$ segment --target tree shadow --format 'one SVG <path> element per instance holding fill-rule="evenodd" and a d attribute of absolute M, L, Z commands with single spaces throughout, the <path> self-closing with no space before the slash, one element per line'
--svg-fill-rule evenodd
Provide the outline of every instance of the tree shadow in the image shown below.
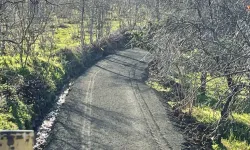
<path fill-rule="evenodd" d="M 141 60 L 136 59 L 125 55 L 116 53 L 115 55 L 114 53 L 114 55 L 122 57 L 135 61 L 142 63 L 147 63 Z"/>
<path fill-rule="evenodd" d="M 233 139 L 241 141 L 246 141 L 249 145 L 250 143 L 250 126 L 244 123 L 235 121 L 229 121 L 225 124 L 223 137 L 227 139 Z"/>
<path fill-rule="evenodd" d="M 122 65 L 126 67 L 134 68 L 141 71 L 144 71 L 146 69 L 143 67 L 135 66 L 135 64 L 133 63 L 129 63 L 125 61 L 123 61 L 120 59 L 119 59 L 112 57 L 113 58 L 106 59 L 104 60 L 110 61 L 108 62 L 119 64 L 117 65 Z"/>
<path fill-rule="evenodd" d="M 219 101 L 214 98 L 205 94 L 199 93 L 197 95 L 197 104 L 200 105 L 204 105 L 210 107 L 216 106 L 214 105 Z"/>
<path fill-rule="evenodd" d="M 44 149 L 46 150 L 55 149 L 62 149 L 77 150 L 82 149 L 83 146 L 87 146 L 88 141 L 87 139 L 88 135 L 86 135 L 85 130 L 83 126 L 83 120 L 87 120 L 91 122 L 91 126 L 95 129 L 103 129 L 106 131 L 114 132 L 122 136 L 127 136 L 134 133 L 129 130 L 132 126 L 131 121 L 139 119 L 131 118 L 120 113 L 108 110 L 81 102 L 73 97 L 68 100 L 68 102 L 64 105 L 63 105 L 61 109 L 61 113 L 58 117 L 52 130 L 52 134 L 49 139 L 47 144 Z M 99 137 L 95 135 L 100 135 L 104 134 L 100 131 L 94 130 L 95 134 L 91 138 L 92 145 L 92 149 L 113 149 L 112 146 L 102 141 L 103 138 Z M 84 111 L 84 107 L 92 109 L 93 113 L 91 116 Z M 99 116 L 98 118 L 95 116 Z"/>

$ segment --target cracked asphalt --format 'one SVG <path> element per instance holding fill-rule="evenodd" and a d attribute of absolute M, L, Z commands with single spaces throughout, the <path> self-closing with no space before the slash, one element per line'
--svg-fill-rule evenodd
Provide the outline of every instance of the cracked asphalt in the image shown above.
<path fill-rule="evenodd" d="M 165 108 L 154 91 L 147 86 L 144 82 L 147 77 L 146 69 L 152 56 L 146 51 L 135 48 L 136 49 L 128 49 L 109 56 L 97 63 L 76 80 L 69 93 L 57 119 L 48 143 L 44 150 L 93 150 L 98 149 L 113 150 L 166 150 L 171 149 L 178 150 L 182 149 L 182 145 L 185 141 L 183 135 L 175 129 L 167 115 Z"/>

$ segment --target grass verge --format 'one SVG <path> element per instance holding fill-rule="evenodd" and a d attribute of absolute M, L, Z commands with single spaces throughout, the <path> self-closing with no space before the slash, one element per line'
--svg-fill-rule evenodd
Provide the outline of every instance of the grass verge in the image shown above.
<path fill-rule="evenodd" d="M 65 24 L 55 30 L 54 39 L 54 46 L 47 44 L 42 48 L 40 44 L 38 44 L 43 40 L 39 39 L 35 45 L 34 52 L 28 57 L 26 66 L 21 66 L 20 57 L 18 54 L 14 55 L 10 55 L 0 56 L 0 129 L 10 130 L 19 129 L 35 129 L 41 122 L 43 118 L 48 112 L 55 102 L 56 96 L 65 83 L 66 83 L 71 79 L 80 75 L 86 68 L 105 55 L 109 54 L 120 48 L 124 47 L 128 41 L 129 37 L 126 33 L 129 29 L 117 32 L 111 36 L 106 37 L 90 46 L 86 46 L 83 51 L 77 47 L 80 43 L 75 30 L 76 24 Z"/>
<path fill-rule="evenodd" d="M 231 150 L 250 150 L 250 135 L 249 137 L 250 129 L 250 114 L 248 113 L 239 113 L 233 112 L 230 117 L 228 123 L 225 128 L 225 132 L 224 136 L 222 140 L 222 145 L 219 145 L 215 143 L 213 143 L 212 148 L 215 150 L 222 150 L 226 149 Z M 204 99 L 198 95 L 199 102 L 202 102 L 203 105 L 193 107 L 192 110 L 191 117 L 195 119 L 197 123 L 201 123 L 206 125 L 207 126 L 214 126 L 220 118 L 220 111 L 218 110 L 212 109 L 211 105 L 210 104 L 212 103 L 208 103 L 204 105 Z M 157 82 L 155 82 L 149 81 L 151 82 L 147 82 L 147 85 L 159 92 L 167 92 L 165 93 L 171 92 L 171 88 L 170 90 L 169 87 L 165 87 Z M 174 108 L 176 105 L 178 103 L 173 101 L 169 100 L 166 102 L 168 103 L 170 107 Z M 186 109 L 182 109 L 182 113 L 186 113 L 190 110 Z M 211 84 L 208 86 L 212 87 L 215 85 Z"/>

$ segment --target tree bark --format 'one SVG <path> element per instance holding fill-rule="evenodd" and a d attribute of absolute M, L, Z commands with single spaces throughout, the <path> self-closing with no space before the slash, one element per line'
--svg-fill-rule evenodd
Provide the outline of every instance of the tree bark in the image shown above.
<path fill-rule="evenodd" d="M 155 8 L 156 18 L 157 20 L 155 21 L 159 22 L 160 20 L 160 9 L 159 11 L 160 5 L 160 0 L 156 0 L 156 4 Z"/>
<path fill-rule="evenodd" d="M 93 44 L 93 33 L 94 19 L 94 8 L 92 8 L 91 13 L 90 26 L 89 30 L 90 38 L 90 43 Z"/>
<path fill-rule="evenodd" d="M 231 103 L 233 103 L 233 101 L 234 97 L 239 90 L 237 86 L 236 88 L 236 85 L 234 85 L 232 76 L 230 75 L 228 75 L 227 77 L 226 75 L 228 87 L 231 91 L 227 98 L 226 102 L 223 107 L 221 113 L 221 117 L 216 128 L 216 134 L 217 132 L 216 138 L 218 143 L 221 143 L 221 136 L 223 136 L 224 127 L 224 123 L 225 125 L 227 118 L 228 120 L 229 112 L 229 108 Z"/>
<path fill-rule="evenodd" d="M 202 95 L 206 95 L 206 91 L 207 77 L 207 72 L 202 72 L 201 75 L 201 85 L 200 90 Z"/>
<path fill-rule="evenodd" d="M 81 46 L 83 49 L 85 42 L 84 44 L 85 39 L 84 28 L 84 18 L 85 4 L 85 0 L 82 0 L 81 15 Z"/>

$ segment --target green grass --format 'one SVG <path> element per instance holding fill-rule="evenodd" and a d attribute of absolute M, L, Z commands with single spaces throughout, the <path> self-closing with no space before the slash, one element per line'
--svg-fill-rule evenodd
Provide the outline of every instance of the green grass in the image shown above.
<path fill-rule="evenodd" d="M 152 88 L 160 92 L 168 92 L 172 89 L 169 88 L 166 88 L 158 83 L 159 82 L 147 81 L 146 84 Z"/>
<path fill-rule="evenodd" d="M 69 23 L 65 20 L 61 20 L 57 25 L 53 25 L 54 33 L 54 37 L 52 37 L 52 28 L 48 27 L 48 31 L 38 39 L 36 43 L 33 47 L 33 51 L 28 59 L 27 64 L 23 69 L 20 58 L 19 54 L 15 52 L 15 55 L 0 56 L 0 70 L 7 70 L 11 74 L 5 76 L 0 74 L 0 83 L 5 78 L 9 79 L 12 76 L 19 76 L 21 80 L 19 81 L 26 79 L 32 78 L 32 80 L 37 80 L 33 78 L 39 78 L 46 88 L 43 95 L 45 99 L 42 99 L 35 103 L 42 103 L 40 104 L 47 107 L 47 103 L 58 89 L 58 85 L 62 84 L 64 78 L 66 74 L 68 75 L 75 74 L 81 70 L 81 59 L 79 54 L 76 50 L 77 47 L 80 46 L 79 24 Z M 1 92 L 7 89 L 13 89 L 12 92 L 13 97 L 9 98 L 8 100 L 4 99 L 0 99 L 0 129 L 12 129 L 10 130 L 19 129 L 31 129 L 31 117 L 36 112 L 33 112 L 34 104 L 28 106 L 25 102 L 26 100 L 22 98 L 22 96 L 17 94 L 17 88 L 24 83 L 19 83 L 15 81 L 12 83 L 8 83 L 8 85 L 0 84 L 0 95 L 1 97 Z M 118 30 L 120 27 L 119 21 L 111 21 L 111 32 Z M 90 44 L 90 38 L 87 27 L 85 30 L 85 44 Z M 74 69 L 66 67 L 69 62 L 74 64 Z M 96 36 L 94 32 L 93 38 L 94 42 L 96 40 Z M 3 109 L 5 107 L 9 108 L 7 110 Z M 46 39 L 46 43 L 42 37 Z M 49 42 L 52 41 L 53 45 Z M 22 57 L 25 58 L 26 54 Z"/>
<path fill-rule="evenodd" d="M 249 132 L 250 134 L 250 114 L 248 113 L 241 113 L 233 112 L 231 117 L 230 115 L 229 119 L 230 121 L 229 123 L 225 125 L 225 134 L 222 140 L 222 145 L 219 145 L 215 143 L 213 145 L 213 149 L 218 150 L 228 149 L 229 150 L 250 150 L 250 144 L 249 146 L 250 138 L 248 134 Z M 217 97 L 215 92 L 225 92 L 227 86 L 225 82 L 226 82 L 224 78 L 219 78 L 213 79 L 210 75 L 207 79 L 211 81 L 207 84 L 207 95 L 198 95 L 197 97 L 199 105 L 192 108 L 192 117 L 193 117 L 199 122 L 204 123 L 210 125 L 216 125 L 218 120 L 220 119 L 220 111 L 219 109 L 215 110 L 211 108 L 217 101 Z M 171 91 L 171 89 L 163 87 L 162 85 L 156 82 L 147 82 L 148 85 L 158 91 L 162 91 L 167 92 Z M 168 101 L 168 104 L 172 107 L 173 107 L 178 103 L 173 101 L 172 101 Z M 183 112 L 188 112 L 189 110 L 184 108 Z M 197 76 L 196 80 L 199 81 L 199 79 Z M 218 91 L 215 90 L 219 88 L 221 89 Z"/>
<path fill-rule="evenodd" d="M 226 149 L 231 150 L 250 150 L 250 145 L 245 141 L 234 140 L 230 140 L 222 139 L 222 143 Z"/>
<path fill-rule="evenodd" d="M 207 107 L 205 106 L 211 107 L 215 105 L 215 104 L 219 101 L 212 96 L 210 96 L 212 97 L 208 96 L 208 94 L 206 95 L 199 93 L 198 93 L 197 98 L 197 105 L 202 106 L 200 107 L 204 106 Z"/>
<path fill-rule="evenodd" d="M 218 78 L 214 78 L 210 75 L 208 75 L 207 80 L 208 81 L 207 84 L 207 95 L 214 98 L 215 99 L 219 99 L 219 97 L 225 94 L 228 89 L 227 82 L 225 78 L 223 77 Z"/>
<path fill-rule="evenodd" d="M 208 73 L 207 76 L 206 92 L 206 96 L 210 97 L 214 99 L 219 99 L 219 97 L 223 95 L 227 92 L 228 88 L 226 79 L 223 77 L 214 77 Z M 194 73 L 186 75 L 186 77 L 190 82 L 191 84 L 196 85 L 196 89 L 197 87 L 198 89 L 201 84 L 201 73 Z"/>
<path fill-rule="evenodd" d="M 225 135 L 222 140 L 222 145 L 214 144 L 213 145 L 213 149 L 218 150 L 226 149 L 231 150 L 250 150 L 250 144 L 249 146 L 250 138 L 249 136 L 248 138 L 248 134 L 250 130 L 250 114 L 242 113 L 241 114 L 237 113 L 233 113 L 232 117 L 228 118 L 230 119 L 232 123 L 227 124 L 225 127 Z M 193 107 L 191 116 L 192 115 L 198 122 L 204 123 L 209 125 L 210 124 L 216 125 L 218 120 L 220 119 L 220 111 L 211 109 L 210 107 Z M 185 111 L 183 112 L 187 111 L 189 110 L 183 110 Z"/>
<path fill-rule="evenodd" d="M 212 146 L 213 149 L 216 150 L 250 150 L 250 146 L 247 141 L 242 141 L 234 139 L 222 139 L 222 145 L 221 145 L 214 143 Z"/>
<path fill-rule="evenodd" d="M 220 116 L 220 112 L 212 109 L 209 107 L 193 107 L 192 112 L 192 116 L 199 122 L 205 123 L 208 124 L 212 124 L 219 120 Z"/>
<path fill-rule="evenodd" d="M 246 125 L 250 127 L 250 114 L 244 113 L 238 114 L 240 113 L 233 113 L 233 115 L 234 119 L 238 122 Z"/>
<path fill-rule="evenodd" d="M 65 28 L 58 28 L 55 33 L 55 40 L 56 48 L 60 50 L 60 49 L 67 48 L 73 48 L 80 45 L 80 37 L 78 33 L 79 33 L 78 31 L 79 25 L 75 24 L 63 24 L 67 27 Z"/>
<path fill-rule="evenodd" d="M 120 24 L 119 21 L 115 21 L 115 20 L 111 22 L 111 32 L 118 30 L 120 28 Z"/>
<path fill-rule="evenodd" d="M 80 25 L 78 24 L 74 24 L 64 23 L 62 24 L 66 27 L 64 28 L 58 28 L 55 33 L 55 37 L 56 49 L 58 50 L 66 48 L 71 49 L 76 47 L 80 45 L 80 38 L 79 29 Z M 119 21 L 112 21 L 111 24 L 111 32 L 113 32 L 119 29 L 120 27 Z M 87 25 L 85 25 L 85 44 L 90 44 L 90 34 L 89 36 Z M 94 42 L 96 39 L 96 35 L 94 32 L 93 37 Z"/>
<path fill-rule="evenodd" d="M 167 102 L 170 107 L 173 108 L 175 105 L 176 107 L 177 102 L 169 101 Z"/>
<path fill-rule="evenodd" d="M 61 83 L 64 77 L 65 73 L 65 63 L 62 57 L 63 56 L 55 55 L 49 59 L 49 54 L 47 49 L 43 50 L 39 49 L 38 43 L 35 46 L 36 58 L 32 54 L 28 59 L 27 65 L 23 69 L 22 67 L 19 54 L 12 56 L 0 56 L 0 69 L 4 69 L 11 73 L 9 75 L 5 75 L 8 79 L 17 75 L 22 78 L 20 78 L 20 84 L 18 80 L 7 84 L 0 84 L 0 92 L 11 89 L 12 93 L 10 94 L 12 95 L 9 99 L 3 98 L 1 100 L 1 108 L 5 107 L 8 109 L 0 109 L 0 129 L 8 129 L 12 130 L 17 129 L 31 129 L 31 117 L 33 114 L 32 105 L 28 105 L 24 103 L 25 100 L 21 96 L 17 94 L 17 87 L 22 85 L 24 81 L 21 80 L 25 79 L 36 76 L 42 80 L 43 84 L 47 86 L 47 89 L 43 89 L 54 93 L 57 89 L 57 85 Z M 78 46 L 79 42 L 71 39 L 75 26 L 71 25 L 67 28 L 60 28 L 57 30 L 55 35 L 56 49 L 53 49 L 53 54 L 54 54 L 61 49 L 66 48 L 72 48 Z M 22 57 L 25 58 L 25 55 Z M 5 76 L 3 73 L 3 77 Z M 0 77 L 0 81 L 2 80 Z M 50 97 L 49 96 L 44 97 Z"/>

